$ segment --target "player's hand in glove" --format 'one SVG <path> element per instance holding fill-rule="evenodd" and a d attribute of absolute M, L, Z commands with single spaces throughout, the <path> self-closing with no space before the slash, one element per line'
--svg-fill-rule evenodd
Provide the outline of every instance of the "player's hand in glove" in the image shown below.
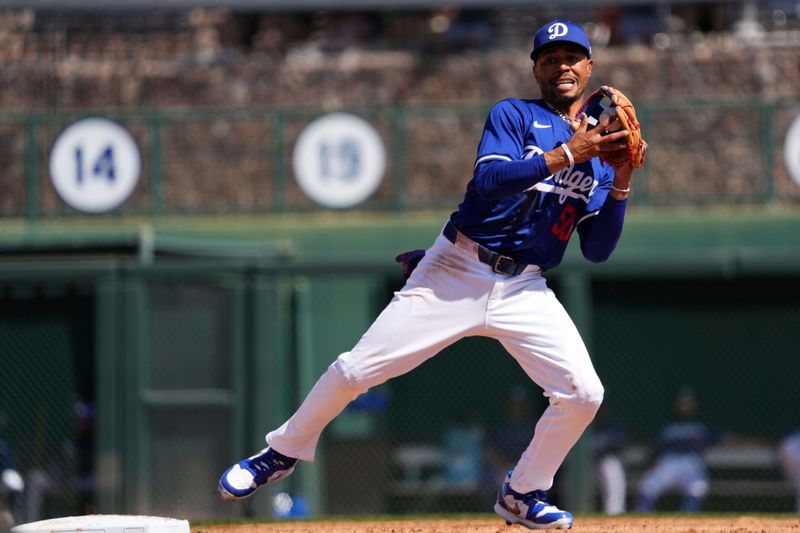
<path fill-rule="evenodd" d="M 565 151 L 573 156 L 568 164 L 581 163 L 596 157 L 603 159 L 612 153 L 627 152 L 628 142 L 628 132 L 618 127 L 616 117 L 609 114 L 601 118 L 599 122 L 595 119 L 590 126 L 591 118 L 585 113 L 581 113 L 580 122 L 577 126 L 571 139 L 567 142 Z M 553 151 L 545 153 L 545 160 L 549 170 L 554 172 L 566 166 L 562 151 L 564 145 L 559 145 Z M 611 133 L 609 128 L 614 129 Z"/>
<path fill-rule="evenodd" d="M 636 111 L 630 99 L 617 89 L 609 86 L 602 86 L 589 96 L 581 108 L 581 112 L 589 115 L 589 129 L 595 126 L 605 126 L 604 134 L 620 130 L 627 130 L 627 149 L 608 152 L 604 152 L 599 155 L 600 159 L 616 168 L 629 164 L 634 168 L 641 168 L 644 163 L 646 150 L 648 146 L 642 137 L 640 124 L 636 116 Z M 610 116 L 611 120 L 607 123 L 605 119 Z"/>

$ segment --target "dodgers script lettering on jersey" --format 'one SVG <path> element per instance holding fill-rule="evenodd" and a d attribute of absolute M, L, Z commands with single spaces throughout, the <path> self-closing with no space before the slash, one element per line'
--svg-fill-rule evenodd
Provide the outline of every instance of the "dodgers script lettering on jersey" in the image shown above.
<path fill-rule="evenodd" d="M 482 166 L 502 161 L 512 161 L 536 158 L 566 142 L 572 137 L 573 131 L 567 123 L 547 108 L 542 100 L 507 99 L 495 104 L 489 115 L 478 150 L 473 177 L 468 185 L 464 201 L 453 215 L 454 223 L 474 240 L 500 253 L 507 254 L 519 260 L 546 268 L 552 268 L 560 263 L 574 229 L 589 217 L 596 215 L 605 201 L 614 178 L 614 170 L 597 158 L 565 168 L 534 183 L 523 190 L 515 191 L 503 190 L 503 183 L 493 184 L 490 191 L 481 180 Z"/>

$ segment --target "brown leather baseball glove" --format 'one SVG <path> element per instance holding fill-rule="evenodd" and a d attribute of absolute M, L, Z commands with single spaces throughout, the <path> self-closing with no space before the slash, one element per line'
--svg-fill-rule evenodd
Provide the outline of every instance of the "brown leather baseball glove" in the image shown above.
<path fill-rule="evenodd" d="M 589 115 L 590 128 L 601 120 L 600 116 L 603 112 L 610 113 L 616 113 L 618 120 L 618 126 L 614 130 L 624 129 L 628 131 L 628 149 L 612 152 L 606 152 L 599 158 L 614 167 L 619 167 L 629 163 L 635 168 L 641 168 L 644 163 L 646 150 L 648 146 L 641 135 L 641 127 L 636 115 L 636 111 L 630 99 L 617 89 L 609 86 L 602 86 L 587 98 L 582 107 L 580 112 Z"/>

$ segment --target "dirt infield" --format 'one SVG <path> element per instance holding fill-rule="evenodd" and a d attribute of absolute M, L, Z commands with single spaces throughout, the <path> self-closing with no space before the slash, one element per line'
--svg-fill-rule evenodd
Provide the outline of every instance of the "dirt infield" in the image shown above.
<path fill-rule="evenodd" d="M 458 532 L 493 533 L 522 533 L 528 530 L 519 526 L 506 526 L 502 521 L 491 518 L 453 519 L 362 521 L 322 521 L 255 524 L 192 526 L 191 533 L 271 533 L 275 532 L 288 533 L 320 532 L 327 533 L 435 533 Z M 625 533 L 631 532 L 660 533 L 740 533 L 757 532 L 761 533 L 784 532 L 800 533 L 800 517 L 769 517 L 747 516 L 715 517 L 629 517 L 577 517 L 572 531 L 578 533 L 597 533 L 602 532 Z"/>

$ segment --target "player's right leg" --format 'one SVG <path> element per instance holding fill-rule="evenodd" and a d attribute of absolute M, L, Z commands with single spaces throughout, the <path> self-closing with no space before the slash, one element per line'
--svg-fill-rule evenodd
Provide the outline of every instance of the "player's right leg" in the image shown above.
<path fill-rule="evenodd" d="M 404 288 L 397 294 L 351 351 L 340 355 L 319 379 L 293 416 L 281 426 L 266 435 L 267 447 L 255 456 L 229 468 L 220 479 L 219 489 L 222 499 L 237 499 L 249 496 L 264 484 L 274 481 L 291 473 L 297 459 L 312 462 L 316 446 L 323 429 L 356 397 L 370 388 L 411 370 L 452 343 L 483 325 L 487 296 L 494 282 L 494 276 L 486 267 L 440 236 L 415 270 Z M 269 459 L 276 453 L 292 462 L 268 462 L 259 470 L 262 455 Z"/>

